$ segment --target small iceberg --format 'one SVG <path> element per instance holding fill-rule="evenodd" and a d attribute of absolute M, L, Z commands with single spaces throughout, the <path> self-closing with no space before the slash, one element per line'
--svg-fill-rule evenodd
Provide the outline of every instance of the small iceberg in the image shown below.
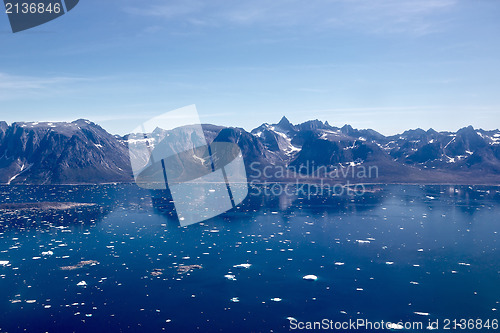
<path fill-rule="evenodd" d="M 404 329 L 404 326 L 394 323 L 389 323 L 387 326 L 387 328 L 395 330 L 399 330 Z"/>
<path fill-rule="evenodd" d="M 247 263 L 245 264 L 240 264 L 232 266 L 235 268 L 243 268 L 247 269 L 251 267 L 252 265 Z"/>
<path fill-rule="evenodd" d="M 81 281 L 77 283 L 77 286 L 83 287 L 87 286 L 87 283 L 85 281 Z"/>
<path fill-rule="evenodd" d="M 415 314 L 423 316 L 429 316 L 430 314 L 429 313 L 421 312 L 414 312 Z"/>
<path fill-rule="evenodd" d="M 315 281 L 319 278 L 315 275 L 306 275 L 302 278 L 305 280 Z"/>

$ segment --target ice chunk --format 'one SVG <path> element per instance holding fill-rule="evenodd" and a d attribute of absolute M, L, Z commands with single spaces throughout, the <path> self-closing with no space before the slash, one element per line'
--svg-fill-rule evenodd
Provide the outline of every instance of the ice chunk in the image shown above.
<path fill-rule="evenodd" d="M 319 278 L 315 275 L 306 275 L 302 278 L 305 280 L 308 280 L 315 281 Z"/>
<path fill-rule="evenodd" d="M 389 323 L 387 326 L 387 328 L 397 330 L 405 329 L 403 328 L 405 327 L 399 324 L 393 323 Z"/>
<path fill-rule="evenodd" d="M 429 316 L 429 313 L 421 312 L 414 312 L 415 314 L 423 316 Z"/>

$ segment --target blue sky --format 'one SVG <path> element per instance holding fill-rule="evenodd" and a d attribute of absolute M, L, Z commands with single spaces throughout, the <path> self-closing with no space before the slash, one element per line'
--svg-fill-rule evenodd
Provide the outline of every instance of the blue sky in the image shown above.
<path fill-rule="evenodd" d="M 0 119 L 8 121 L 54 121 L 86 118 L 97 122 L 112 133 L 125 134 L 143 120 L 186 105 L 196 104 L 203 122 L 243 127 L 249 130 L 264 122 L 275 123 L 285 114 L 294 124 L 315 118 L 340 126 L 346 123 L 358 128 L 372 128 L 386 134 L 395 134 L 409 128 L 452 130 L 468 125 L 488 129 L 500 128 L 500 4 L 497 0 L 460 1 L 456 0 L 365 0 L 305 1 L 283 0 L 222 1 L 162 0 L 141 1 L 123 0 L 81 0 L 79 5 L 65 16 L 36 28 L 12 35 L 6 14 L 0 15 Z"/>

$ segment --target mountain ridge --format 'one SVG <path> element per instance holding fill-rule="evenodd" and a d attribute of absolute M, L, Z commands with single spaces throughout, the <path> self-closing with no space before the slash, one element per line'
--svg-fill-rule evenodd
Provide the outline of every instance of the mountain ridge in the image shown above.
<path fill-rule="evenodd" d="M 500 184 L 500 129 L 490 130 L 476 129 L 471 126 L 464 127 L 454 132 L 417 129 L 407 130 L 400 134 L 386 136 L 372 129 L 356 129 L 349 125 L 337 127 L 317 119 L 294 125 L 284 115 L 277 124 L 265 123 L 249 132 L 242 128 L 202 124 L 207 141 L 235 142 L 241 148 L 250 181 L 292 181 L 298 179 L 302 181 L 317 181 L 328 177 L 315 175 L 315 170 L 322 169 L 325 173 L 352 168 L 359 171 L 363 168 L 377 167 L 376 178 L 346 177 L 339 179 L 325 179 L 338 182 L 387 183 L 417 183 Z M 89 184 L 133 181 L 127 145 L 128 136 L 112 135 L 97 124 L 85 119 L 79 119 L 72 122 L 15 122 L 10 125 L 0 120 L 0 184 Z M 282 179 L 277 172 L 284 169 L 298 171 Z M 270 171 L 271 177 L 261 177 L 264 169 Z"/>

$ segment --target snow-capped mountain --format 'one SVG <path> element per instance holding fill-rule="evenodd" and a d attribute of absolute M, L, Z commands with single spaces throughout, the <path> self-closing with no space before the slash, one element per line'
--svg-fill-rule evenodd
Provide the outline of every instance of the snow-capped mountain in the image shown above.
<path fill-rule="evenodd" d="M 277 124 L 264 123 L 250 132 L 240 128 L 224 127 L 206 124 L 203 128 L 207 142 L 233 142 L 239 145 L 243 155 L 249 177 L 255 179 L 280 180 L 284 181 L 298 178 L 317 179 L 325 176 L 314 172 L 318 170 L 329 172 L 342 170 L 345 181 L 392 183 L 475 183 L 500 184 L 500 131 L 476 129 L 470 126 L 454 132 L 438 132 L 432 129 L 426 131 L 421 129 L 409 130 L 399 135 L 385 136 L 371 129 L 357 130 L 348 125 L 337 127 L 318 120 L 313 120 L 300 124 L 291 124 L 284 116 Z M 129 138 L 111 135 L 95 123 L 81 119 L 70 123 L 58 122 L 0 123 L 0 182 L 4 184 L 39 184 L 129 182 L 133 181 L 127 147 Z M 173 131 L 155 130 L 150 137 L 152 149 L 166 134 L 178 137 L 176 150 L 192 148 L 188 126 Z M 359 178 L 354 174 L 364 167 L 377 167 L 377 177 Z M 284 169 L 293 171 L 285 176 L 275 173 Z M 263 168 L 267 171 L 264 177 Z"/>

